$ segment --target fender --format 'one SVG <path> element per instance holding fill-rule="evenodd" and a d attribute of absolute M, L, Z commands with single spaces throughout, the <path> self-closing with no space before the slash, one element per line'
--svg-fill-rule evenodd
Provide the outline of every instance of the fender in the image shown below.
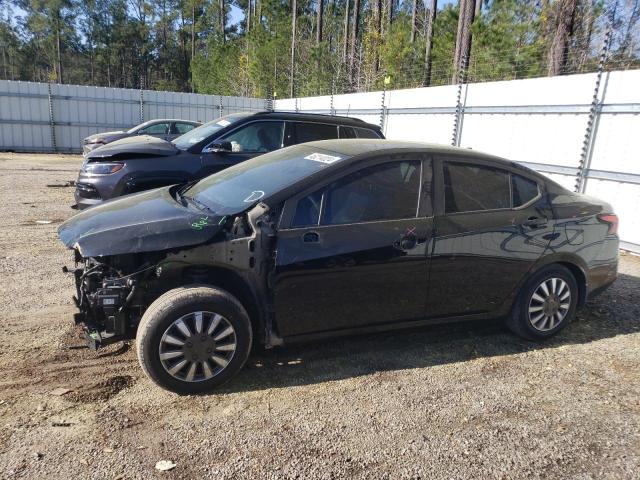
<path fill-rule="evenodd" d="M 511 309 L 521 289 L 529 278 L 543 268 L 551 264 L 562 264 L 570 269 L 576 278 L 579 290 L 579 301 L 578 306 L 582 308 L 586 303 L 588 291 L 588 267 L 585 261 L 579 255 L 569 252 L 544 253 L 533 265 L 527 273 L 518 283 L 508 298 L 504 302 L 499 311 L 501 315 L 506 315 Z"/>

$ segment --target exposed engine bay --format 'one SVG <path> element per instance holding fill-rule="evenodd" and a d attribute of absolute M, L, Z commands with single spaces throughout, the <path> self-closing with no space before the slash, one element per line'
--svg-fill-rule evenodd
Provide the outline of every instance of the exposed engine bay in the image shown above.
<path fill-rule="evenodd" d="M 95 350 L 106 345 L 135 337 L 138 325 L 145 311 L 153 301 L 165 292 L 186 285 L 214 283 L 257 306 L 250 314 L 259 323 L 262 342 L 269 346 L 281 343 L 273 327 L 271 316 L 271 300 L 267 286 L 269 274 L 273 267 L 272 262 L 275 238 L 275 230 L 268 206 L 260 203 L 248 211 L 236 216 L 223 218 L 219 223 L 221 228 L 209 242 L 195 246 L 175 248 L 157 252 L 124 253 L 119 255 L 84 257 L 80 245 L 74 247 L 75 269 L 64 267 L 63 271 L 74 274 L 76 288 L 75 303 L 80 311 L 74 315 L 75 323 L 82 325 L 90 348 Z M 201 223 L 207 223 L 206 216 L 201 219 Z"/>

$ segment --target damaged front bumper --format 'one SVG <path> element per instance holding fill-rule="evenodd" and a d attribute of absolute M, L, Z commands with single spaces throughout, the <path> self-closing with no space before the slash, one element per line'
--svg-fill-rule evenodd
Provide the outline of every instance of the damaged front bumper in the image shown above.
<path fill-rule="evenodd" d="M 75 304 L 79 311 L 73 315 L 75 324 L 82 326 L 89 348 L 96 350 L 102 346 L 133 338 L 130 326 L 132 318 L 131 313 L 128 308 L 136 292 L 136 281 L 130 278 L 114 276 L 108 267 L 99 263 L 93 263 L 89 260 L 83 259 L 76 250 L 76 266 L 73 270 L 63 267 L 63 272 L 72 273 L 75 279 L 76 294 L 73 298 Z"/>

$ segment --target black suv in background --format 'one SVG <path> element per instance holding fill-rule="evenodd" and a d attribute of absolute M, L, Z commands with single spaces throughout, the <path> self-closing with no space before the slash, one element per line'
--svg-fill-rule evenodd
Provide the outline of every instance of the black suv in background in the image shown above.
<path fill-rule="evenodd" d="M 228 115 L 202 125 L 190 131 L 170 142 L 149 136 L 138 136 L 115 141 L 88 153 L 80 170 L 75 193 L 76 207 L 82 209 L 119 196 L 163 186 L 188 182 L 200 179 L 233 165 L 264 153 L 292 145 L 317 140 L 347 138 L 384 138 L 379 127 L 354 118 L 314 114 L 275 112 L 239 113 Z"/>

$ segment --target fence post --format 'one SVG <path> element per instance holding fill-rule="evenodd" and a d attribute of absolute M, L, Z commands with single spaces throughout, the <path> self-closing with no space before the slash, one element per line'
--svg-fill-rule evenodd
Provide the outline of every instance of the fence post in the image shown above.
<path fill-rule="evenodd" d="M 145 77 L 141 76 L 140 81 L 139 101 L 140 115 L 140 123 L 144 122 L 144 92 L 143 88 L 144 84 L 144 78 Z"/>
<path fill-rule="evenodd" d="M 456 106 L 453 129 L 451 146 L 459 146 L 460 142 L 462 127 L 462 121 L 464 113 L 464 108 L 462 102 L 462 95 L 463 87 L 466 82 L 467 57 L 463 55 L 458 73 L 458 86 L 456 102 Z"/>
<path fill-rule="evenodd" d="M 615 16 L 615 6 L 610 13 L 609 18 L 609 23 L 606 33 L 599 60 L 593 96 L 590 109 L 579 162 L 576 177 L 576 181 L 574 191 L 577 193 L 584 193 L 586 189 L 586 185 L 593 152 L 598 125 L 602 108 L 602 102 L 600 98 L 600 88 L 603 74 L 610 47 Z"/>
<path fill-rule="evenodd" d="M 335 114 L 334 101 L 335 81 L 336 80 L 332 80 L 331 90 L 330 99 L 330 115 L 334 116 Z"/>
<path fill-rule="evenodd" d="M 274 111 L 274 104 L 273 91 L 271 87 L 267 87 L 267 93 L 265 103 L 266 110 L 272 112 Z"/>
<path fill-rule="evenodd" d="M 218 105 L 219 113 L 219 117 L 222 117 L 223 115 L 223 102 L 222 95 L 219 95 L 219 107 Z"/>
<path fill-rule="evenodd" d="M 391 77 L 385 74 L 382 93 L 381 104 L 380 116 L 379 125 L 384 134 L 385 122 L 386 124 L 387 109 L 385 105 L 387 88 L 391 81 Z"/>
<path fill-rule="evenodd" d="M 57 152 L 57 146 L 55 130 L 54 113 L 53 101 L 52 88 L 50 81 L 48 84 L 48 96 L 49 118 L 50 130 L 51 138 L 51 142 L 54 152 Z"/>

